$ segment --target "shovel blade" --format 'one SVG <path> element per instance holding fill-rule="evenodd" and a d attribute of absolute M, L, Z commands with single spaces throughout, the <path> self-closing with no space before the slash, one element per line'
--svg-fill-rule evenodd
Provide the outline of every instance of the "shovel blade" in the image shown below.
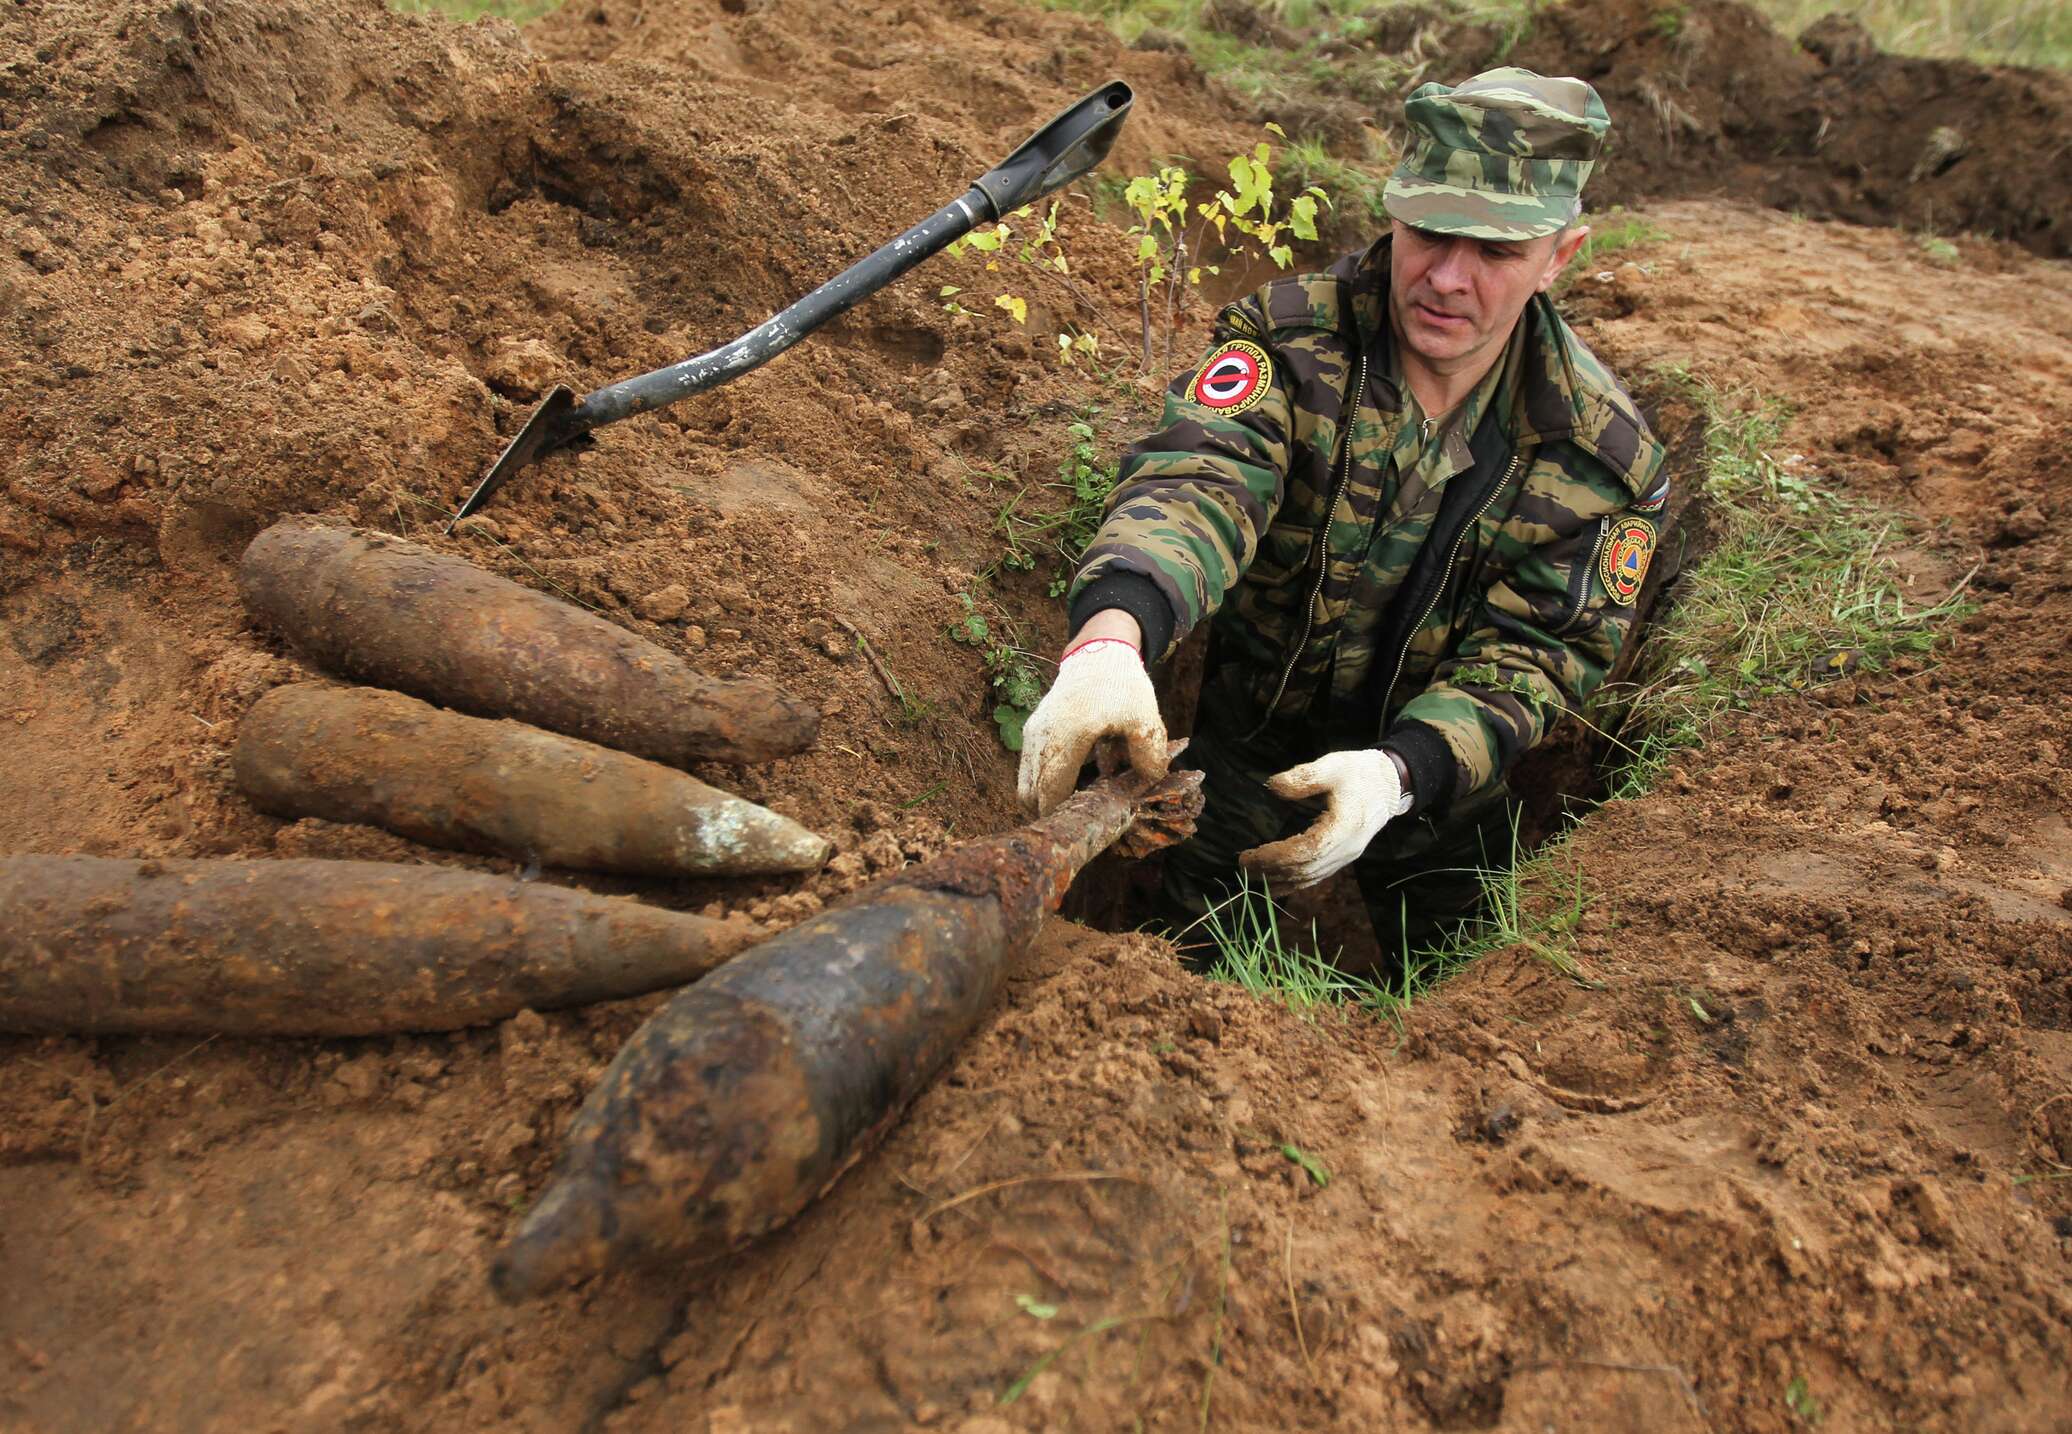
<path fill-rule="evenodd" d="M 454 514 L 445 532 L 450 535 L 459 521 L 478 510 L 511 475 L 587 430 L 571 420 L 580 407 L 572 388 L 558 384 L 540 402 L 479 483 Z"/>

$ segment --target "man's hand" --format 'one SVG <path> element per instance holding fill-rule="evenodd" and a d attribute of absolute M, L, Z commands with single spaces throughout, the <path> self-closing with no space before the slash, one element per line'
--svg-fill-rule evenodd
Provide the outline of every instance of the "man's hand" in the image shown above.
<path fill-rule="evenodd" d="M 1301 889 L 1327 879 L 1357 859 L 1388 822 L 1410 809 L 1411 801 L 1395 759 L 1383 750 L 1368 749 L 1336 752 L 1278 774 L 1267 782 L 1270 789 L 1286 799 L 1325 796 L 1328 809 L 1305 831 L 1293 837 L 1241 852 L 1238 861 L 1282 889 Z"/>
<path fill-rule="evenodd" d="M 1047 813 L 1073 792 L 1080 772 L 1098 740 L 1117 737 L 1127 746 L 1130 767 L 1154 779 L 1165 776 L 1168 765 L 1166 734 L 1153 689 L 1135 642 L 1122 637 L 1084 636 L 1065 654 L 1052 686 L 1025 724 L 1017 793 L 1023 808 L 1038 815 Z"/>

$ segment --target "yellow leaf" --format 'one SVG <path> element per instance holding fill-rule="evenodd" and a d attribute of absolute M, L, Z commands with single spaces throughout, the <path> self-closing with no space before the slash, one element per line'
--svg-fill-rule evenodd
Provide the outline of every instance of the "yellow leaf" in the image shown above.
<path fill-rule="evenodd" d="M 1025 300 L 1017 296 L 1003 294 L 996 297 L 996 306 L 1006 310 L 1017 324 L 1025 324 L 1027 317 L 1027 304 Z"/>

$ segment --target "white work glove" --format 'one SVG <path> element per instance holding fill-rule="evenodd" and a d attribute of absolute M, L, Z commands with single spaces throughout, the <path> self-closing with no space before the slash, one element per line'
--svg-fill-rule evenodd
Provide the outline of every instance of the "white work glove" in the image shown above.
<path fill-rule="evenodd" d="M 1168 758 L 1165 731 L 1149 676 L 1135 645 L 1120 638 L 1096 638 L 1066 652 L 1052 686 L 1024 725 L 1017 794 L 1024 809 L 1039 815 L 1049 812 L 1073 792 L 1080 772 L 1098 740 L 1112 736 L 1126 743 L 1130 768 L 1157 779 L 1167 774 Z"/>
<path fill-rule="evenodd" d="M 1324 881 L 1357 859 L 1388 822 L 1410 810 L 1411 798 L 1390 755 L 1376 748 L 1335 752 L 1277 774 L 1268 781 L 1269 789 L 1287 799 L 1325 796 L 1327 809 L 1311 826 L 1298 835 L 1241 852 L 1239 863 L 1266 876 L 1276 889 L 1299 889 Z"/>

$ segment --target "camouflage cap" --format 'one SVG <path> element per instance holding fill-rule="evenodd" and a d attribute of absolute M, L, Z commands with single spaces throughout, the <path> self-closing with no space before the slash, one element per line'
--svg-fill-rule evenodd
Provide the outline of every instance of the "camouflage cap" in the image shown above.
<path fill-rule="evenodd" d="M 1481 239 L 1518 240 L 1551 234 L 1574 220 L 1581 210 L 1580 196 L 1609 128 L 1609 117 L 1594 87 L 1577 78 L 1544 77 L 1519 67 L 1486 71 L 1453 88 L 1437 83 L 1420 86 L 1405 103 L 1411 141 L 1384 191 L 1385 209 L 1393 218 L 1427 231 Z"/>

